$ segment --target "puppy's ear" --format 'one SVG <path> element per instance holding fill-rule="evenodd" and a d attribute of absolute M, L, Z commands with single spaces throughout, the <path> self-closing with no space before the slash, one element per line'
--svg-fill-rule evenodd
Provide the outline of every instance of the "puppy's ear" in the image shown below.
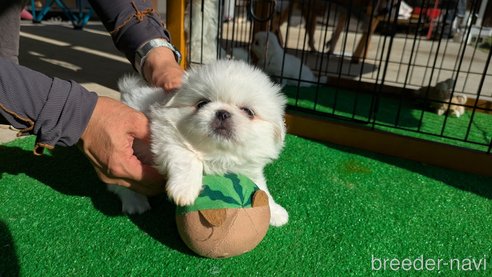
<path fill-rule="evenodd" d="M 455 96 L 456 99 L 459 104 L 466 104 L 467 100 L 467 97 L 464 95 L 459 95 Z"/>
<path fill-rule="evenodd" d="M 286 128 L 285 123 L 282 117 L 282 120 L 281 120 L 274 125 L 274 140 L 277 146 L 281 147 L 279 148 L 283 147 L 284 141 L 285 140 Z"/>

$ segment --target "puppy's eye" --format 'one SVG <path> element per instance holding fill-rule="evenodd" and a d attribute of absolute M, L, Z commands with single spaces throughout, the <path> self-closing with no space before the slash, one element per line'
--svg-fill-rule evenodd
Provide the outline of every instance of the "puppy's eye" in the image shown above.
<path fill-rule="evenodd" d="M 241 107 L 241 109 L 250 119 L 254 118 L 255 114 L 254 111 L 246 107 Z"/>
<path fill-rule="evenodd" d="M 204 99 L 200 100 L 199 103 L 198 101 L 196 105 L 197 109 L 199 109 L 206 105 L 206 104 L 210 103 L 210 100 Z"/>

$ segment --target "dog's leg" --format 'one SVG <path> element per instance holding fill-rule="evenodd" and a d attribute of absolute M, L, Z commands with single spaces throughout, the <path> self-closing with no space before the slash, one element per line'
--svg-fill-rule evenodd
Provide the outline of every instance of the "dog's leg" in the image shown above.
<path fill-rule="evenodd" d="M 285 208 L 275 202 L 269 191 L 264 177 L 262 172 L 254 174 L 257 175 L 253 178 L 252 178 L 255 183 L 259 188 L 267 193 L 269 201 L 271 217 L 270 220 L 270 224 L 273 226 L 280 226 L 285 225 L 288 221 L 288 217 L 289 219 L 288 213 Z"/>
<path fill-rule="evenodd" d="M 335 29 L 332 34 L 331 38 L 326 44 L 329 48 L 328 53 L 331 54 L 333 53 L 340 36 L 341 33 L 346 23 L 347 17 L 347 15 L 345 11 L 341 11 L 337 22 L 335 26 Z"/>
<path fill-rule="evenodd" d="M 161 168 L 157 168 L 161 172 L 167 172 L 167 181 L 166 190 L 168 195 L 177 205 L 184 206 L 193 204 L 202 189 L 203 165 L 201 161 L 197 159 L 196 154 L 191 152 L 188 150 L 178 146 L 173 145 L 168 147 L 162 154 L 166 157 L 167 162 L 165 165 L 165 169 Z"/>
<path fill-rule="evenodd" d="M 378 16 L 377 16 L 372 19 L 370 23 L 370 27 L 369 31 L 365 30 L 362 36 L 359 41 L 355 51 L 354 52 L 351 63 L 359 63 L 360 59 L 365 59 L 367 56 L 368 49 L 372 35 L 376 29 L 379 23 L 380 19 Z"/>
<path fill-rule="evenodd" d="M 282 34 L 280 28 L 282 24 L 288 21 L 290 13 L 291 13 L 294 3 L 295 2 L 291 2 L 285 7 L 281 6 L 279 11 L 274 13 L 274 14 L 271 25 L 271 32 L 272 32 L 277 36 L 279 44 L 282 46 L 284 45 L 284 42 Z"/>
<path fill-rule="evenodd" d="M 141 214 L 148 210 L 151 208 L 149 203 L 147 197 L 143 195 L 133 191 L 127 188 L 115 185 L 108 185 L 108 190 L 118 195 L 122 203 L 122 212 L 129 214 Z"/>
<path fill-rule="evenodd" d="M 311 51 L 316 52 L 316 49 L 314 39 L 314 35 L 317 23 L 317 15 L 316 11 L 313 10 L 308 8 L 303 8 L 302 11 L 303 16 L 305 20 L 305 29 L 308 35 L 308 47 L 309 45 Z"/>

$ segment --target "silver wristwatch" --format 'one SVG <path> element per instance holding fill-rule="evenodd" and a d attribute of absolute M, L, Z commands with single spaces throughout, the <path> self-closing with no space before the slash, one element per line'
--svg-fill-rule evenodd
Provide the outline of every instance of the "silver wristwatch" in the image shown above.
<path fill-rule="evenodd" d="M 181 54 L 171 43 L 164 39 L 160 38 L 156 39 L 153 39 L 148 41 L 138 48 L 136 52 L 135 59 L 135 67 L 139 73 L 143 76 L 142 67 L 144 64 L 148 54 L 152 49 L 159 47 L 165 47 L 171 50 L 174 54 L 176 60 L 178 64 L 181 62 Z"/>

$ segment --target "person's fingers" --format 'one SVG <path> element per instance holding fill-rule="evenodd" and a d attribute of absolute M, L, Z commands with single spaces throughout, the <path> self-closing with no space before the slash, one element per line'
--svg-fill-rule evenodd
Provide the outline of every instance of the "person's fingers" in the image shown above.
<path fill-rule="evenodd" d="M 87 127 L 82 135 L 78 145 L 90 161 L 95 169 L 98 176 L 103 182 L 130 188 L 131 189 L 146 194 L 155 194 L 163 192 L 164 177 L 159 174 L 156 169 L 145 163 L 152 163 L 150 150 L 148 145 L 150 140 L 149 121 L 143 113 L 136 111 L 117 101 L 106 97 L 100 97 L 97 103 Z M 135 154 L 135 147 L 139 148 Z"/>
<path fill-rule="evenodd" d="M 143 66 L 143 72 L 146 80 L 150 82 L 152 85 L 163 88 L 167 92 L 172 92 L 180 87 L 181 87 L 182 79 L 184 74 L 184 70 L 179 66 L 175 59 L 174 54 L 171 50 L 167 48 L 160 47 L 156 48 L 149 52 L 146 60 Z"/>
<path fill-rule="evenodd" d="M 163 176 L 159 174 L 159 172 L 154 168 L 150 166 L 143 165 L 143 171 L 142 180 L 139 182 L 135 182 L 135 184 L 132 184 L 132 187 L 136 187 L 137 190 L 141 190 L 147 195 L 154 195 L 165 192 L 165 180 Z"/>
<path fill-rule="evenodd" d="M 158 87 L 159 87 L 163 88 L 165 92 L 170 93 L 171 93 L 180 88 L 182 84 L 182 73 L 178 71 L 174 72 L 170 72 L 168 71 L 167 73 L 157 72 L 154 73 L 151 83 Z"/>
<path fill-rule="evenodd" d="M 149 182 L 142 182 L 131 179 L 124 178 L 120 178 L 113 176 L 109 176 L 100 168 L 94 167 L 99 179 L 105 183 L 108 184 L 116 185 L 128 188 L 142 194 L 150 196 L 159 194 L 165 192 L 164 180 L 155 170 L 153 173 L 147 173 L 143 175 L 152 175 L 153 181 Z M 153 168 L 149 167 L 151 172 Z"/>
<path fill-rule="evenodd" d="M 150 142 L 150 134 L 149 121 L 148 119 L 143 113 L 139 112 L 135 112 L 134 119 L 132 123 L 132 129 L 128 132 L 135 138 L 141 140 L 145 142 Z"/>
<path fill-rule="evenodd" d="M 164 180 L 164 177 L 160 175 L 156 169 L 149 165 L 142 163 L 136 156 L 132 156 L 123 161 L 121 165 L 121 172 L 118 172 L 119 176 L 115 174 L 116 177 L 120 177 L 127 178 L 146 184 L 150 186 L 157 185 Z"/>
<path fill-rule="evenodd" d="M 161 87 L 163 87 L 165 91 L 171 93 L 175 91 L 179 88 L 181 87 L 181 82 L 169 82 L 161 84 Z"/>
<path fill-rule="evenodd" d="M 133 129 L 130 132 L 133 137 L 132 142 L 128 149 L 126 154 L 128 159 L 121 159 L 127 163 L 124 165 L 127 177 L 128 177 L 138 182 L 151 185 L 160 184 L 164 181 L 164 177 L 154 168 L 151 166 L 146 164 L 136 156 L 134 152 L 136 144 L 138 149 L 139 147 L 142 152 L 144 147 L 149 148 L 150 137 L 149 122 L 147 117 L 143 113 L 138 113 L 138 116 L 135 117 Z M 147 148 L 146 155 L 151 155 Z M 143 144 L 139 141 L 142 141 L 147 144 Z"/>
<path fill-rule="evenodd" d="M 122 178 L 126 180 L 130 180 L 129 182 L 135 186 L 136 183 L 149 188 L 147 189 L 160 188 L 164 182 L 164 177 L 154 168 L 150 165 L 145 164 L 134 154 L 133 143 L 134 139 L 130 138 L 131 142 L 123 147 L 121 152 L 117 156 L 113 156 L 112 159 L 116 163 L 110 163 L 114 167 L 110 169 L 111 175 L 118 178 Z M 144 138 L 148 135 L 148 127 L 143 128 L 136 128 L 134 131 L 136 136 Z"/>
<path fill-rule="evenodd" d="M 96 159 L 89 159 L 95 169 L 98 176 L 103 182 L 128 187 L 137 191 L 143 190 L 148 191 L 154 191 L 158 192 L 164 181 L 164 177 L 159 174 L 153 167 L 144 164 L 132 153 L 131 144 L 122 147 L 123 149 L 111 155 L 106 163 L 101 163 Z"/>

